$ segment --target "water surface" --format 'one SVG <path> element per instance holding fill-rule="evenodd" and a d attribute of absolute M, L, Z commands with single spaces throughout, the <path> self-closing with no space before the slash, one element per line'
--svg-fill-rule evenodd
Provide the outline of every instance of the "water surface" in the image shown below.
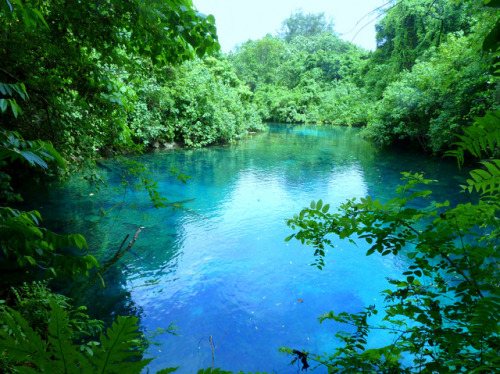
<path fill-rule="evenodd" d="M 139 227 L 144 227 L 132 249 L 104 275 L 107 288 L 103 290 L 101 282 L 87 282 L 72 290 L 73 295 L 88 304 L 93 314 L 101 318 L 117 314 L 138 314 L 143 331 L 166 328 L 173 322 L 178 328 L 178 336 L 166 334 L 155 337 L 147 355 L 157 357 L 147 368 L 152 372 L 170 366 L 180 366 L 178 373 L 195 373 L 198 369 L 210 367 L 214 356 L 215 366 L 230 370 L 257 371 L 284 374 L 297 372 L 297 366 L 289 366 L 291 358 L 278 352 L 280 346 L 320 353 L 330 351 L 338 345 L 334 336 L 340 325 L 326 322 L 320 325 L 316 318 L 329 310 L 358 312 L 369 305 L 380 304 L 382 297 L 379 292 L 388 288 L 386 277 L 398 278 L 407 265 L 404 257 L 365 256 L 366 248 L 362 243 L 356 247 L 344 241 L 335 242 L 336 248 L 328 253 L 324 271 L 308 265 L 313 261 L 312 250 L 293 241 L 285 243 L 284 238 L 292 233 L 284 222 L 313 200 L 321 199 L 335 207 L 349 198 L 369 195 L 386 201 L 397 185 L 402 171 L 423 171 L 428 178 L 438 180 L 434 198 L 440 200 L 458 195 L 457 181 L 461 179 L 453 163 L 402 152 L 384 152 L 358 137 L 356 129 L 313 126 L 272 125 L 266 133 L 254 135 L 233 146 L 220 146 L 203 149 L 158 151 L 140 157 L 158 183 L 162 193 L 172 201 L 184 201 L 183 209 L 154 209 L 145 192 L 120 189 L 119 165 L 109 162 L 100 172 L 108 180 L 109 188 L 96 193 L 86 182 L 76 177 L 61 189 L 46 191 L 40 208 L 48 225 L 60 231 L 83 233 L 87 238 L 93 254 L 103 263 L 115 253 L 126 235 L 133 235 Z M 169 170 L 172 166 L 192 177 L 186 185 L 172 177 Z M 390 337 L 378 334 L 370 338 L 377 343 L 390 343 Z"/>

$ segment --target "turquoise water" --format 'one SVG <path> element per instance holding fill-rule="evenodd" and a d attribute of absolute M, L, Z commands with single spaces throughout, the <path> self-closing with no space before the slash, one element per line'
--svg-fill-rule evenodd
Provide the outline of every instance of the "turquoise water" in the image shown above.
<path fill-rule="evenodd" d="M 195 150 L 164 150 L 141 156 L 164 195 L 173 201 L 184 201 L 183 209 L 154 209 L 144 192 L 120 189 L 119 164 L 109 163 L 99 171 L 108 179 L 109 188 L 97 192 L 77 177 L 60 188 L 37 192 L 37 200 L 44 202 L 33 207 L 42 211 L 46 224 L 59 231 L 83 233 L 86 237 L 93 253 L 102 264 L 115 253 L 126 235 L 133 236 L 139 227 L 144 227 L 132 249 L 103 275 L 107 289 L 97 280 L 82 283 L 70 291 L 78 300 L 87 304 L 96 317 L 103 318 L 117 314 L 137 314 L 144 332 L 166 327 L 173 323 L 178 327 L 178 336 L 167 334 L 156 336 L 148 352 L 148 357 L 156 357 L 148 367 L 151 372 L 170 366 L 180 366 L 178 373 L 192 373 L 211 366 L 214 352 L 215 366 L 230 370 L 257 371 L 284 374 L 297 372 L 297 366 L 290 366 L 291 357 L 278 353 L 280 346 L 320 353 L 330 351 L 338 344 L 333 336 L 340 326 L 329 322 L 319 324 L 316 317 L 330 310 L 356 312 L 371 304 L 380 305 L 382 298 L 379 292 L 388 288 L 386 277 L 398 278 L 407 265 L 404 256 L 396 257 L 365 256 L 366 248 L 362 243 L 357 247 L 341 240 L 327 255 L 325 268 L 321 271 L 309 265 L 313 260 L 312 250 L 294 241 L 284 243 L 284 238 L 292 233 L 284 221 L 312 201 L 320 199 L 336 207 L 347 198 L 369 196 L 387 200 L 398 183 L 401 171 L 418 171 L 439 182 L 434 189 L 436 200 L 459 199 L 457 184 L 462 178 L 457 172 L 455 164 L 404 152 L 383 152 L 358 137 L 356 129 L 309 126 L 271 125 L 268 132 L 250 137 L 233 146 L 224 146 Z M 172 166 L 192 177 L 185 185 L 172 177 L 169 171 Z M 390 337 L 377 333 L 370 339 L 374 343 L 390 343 Z"/>

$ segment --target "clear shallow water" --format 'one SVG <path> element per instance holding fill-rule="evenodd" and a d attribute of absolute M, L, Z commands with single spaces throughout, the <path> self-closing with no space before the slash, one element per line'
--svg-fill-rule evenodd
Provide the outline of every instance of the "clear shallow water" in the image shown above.
<path fill-rule="evenodd" d="M 297 373 L 297 366 L 289 366 L 291 357 L 277 353 L 280 346 L 320 353 L 333 350 L 337 343 L 333 336 L 340 326 L 332 323 L 319 324 L 316 317 L 330 310 L 356 312 L 369 305 L 381 303 L 380 291 L 388 288 L 386 277 L 398 278 L 406 265 L 404 257 L 365 257 L 366 248 L 362 243 L 358 247 L 339 241 L 335 250 L 329 251 L 323 272 L 311 266 L 313 250 L 293 241 L 285 243 L 283 239 L 291 233 L 284 222 L 313 200 L 321 199 L 335 207 L 348 198 L 370 195 L 375 198 L 388 199 L 399 181 L 401 171 L 423 171 L 428 178 L 439 180 L 434 197 L 437 201 L 458 197 L 457 181 L 461 179 L 453 162 L 442 162 L 411 154 L 383 152 L 356 136 L 357 129 L 308 126 L 288 126 L 272 125 L 268 132 L 241 141 L 238 145 L 194 150 L 160 151 L 141 156 L 140 160 L 148 166 L 164 195 L 174 201 L 185 201 L 183 209 L 154 209 L 144 192 L 120 191 L 117 165 L 110 163 L 101 170 L 110 187 L 98 193 L 77 177 L 60 188 L 37 192 L 36 197 L 46 224 L 59 231 L 85 234 L 93 253 L 101 263 L 112 257 L 127 233 L 133 236 L 139 226 L 145 227 L 132 249 L 103 276 L 108 288 L 103 289 L 100 281 L 86 282 L 70 291 L 99 318 L 117 314 L 138 314 L 144 332 L 175 323 L 179 336 L 163 334 L 153 340 L 162 345 L 149 347 L 148 355 L 156 357 L 148 367 L 151 372 L 170 366 L 180 366 L 178 373 L 192 373 L 212 365 L 212 349 L 208 338 L 213 337 L 215 366 L 234 371 Z M 172 178 L 169 171 L 172 166 L 193 178 L 185 185 Z M 372 337 L 373 342 L 391 342 L 389 337 L 379 334 Z M 105 216 L 101 213 L 118 205 Z"/>

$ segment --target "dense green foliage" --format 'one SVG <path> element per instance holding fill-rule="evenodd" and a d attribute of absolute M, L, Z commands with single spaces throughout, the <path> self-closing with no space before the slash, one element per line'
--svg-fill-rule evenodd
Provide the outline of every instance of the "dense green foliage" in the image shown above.
<path fill-rule="evenodd" d="M 476 21 L 478 3 L 471 2 L 459 4 L 449 1 L 434 1 L 419 0 L 415 1 L 401 1 L 393 2 L 391 7 L 376 26 L 376 32 L 377 48 L 373 55 L 373 59 L 376 63 L 379 78 L 384 78 L 381 82 L 374 83 L 379 90 L 385 84 L 397 79 L 397 74 L 404 70 L 410 70 L 419 58 L 432 47 L 436 48 L 447 39 L 447 35 L 458 32 L 470 33 L 470 28 Z"/>
<path fill-rule="evenodd" d="M 17 262 L 19 267 L 37 266 L 45 270 L 53 276 L 64 275 L 75 278 L 82 273 L 88 275 L 88 270 L 97 265 L 95 258 L 90 255 L 79 257 L 68 256 L 60 251 L 70 247 L 87 248 L 86 240 L 80 234 L 70 235 L 59 235 L 40 226 L 42 219 L 38 211 L 27 212 L 7 207 L 0 207 L 0 247 L 5 260 Z M 20 139 L 18 134 L 14 132 L 3 132 L 0 153 L 0 165 L 7 165 L 14 162 L 26 163 L 33 167 L 48 168 L 48 163 L 53 162 L 63 169 L 66 165 L 60 154 L 55 150 L 51 144 L 39 140 L 30 142 Z M 9 179 L 8 174 L 3 173 L 8 188 L 4 192 L 2 198 L 9 200 L 15 200 L 20 198 L 12 189 L 8 183 Z"/>
<path fill-rule="evenodd" d="M 264 39 L 245 43 L 235 52 L 229 56 L 240 79 L 246 81 L 255 93 L 254 102 L 258 104 L 259 113 L 265 120 L 285 122 L 324 122 L 338 124 L 360 124 L 366 121 L 366 113 L 369 103 L 363 101 L 363 91 L 354 83 L 357 72 L 367 54 L 359 48 L 344 41 L 331 32 L 323 32 L 309 37 L 301 34 L 294 37 L 290 42 L 268 35 Z"/>
<path fill-rule="evenodd" d="M 417 142 L 424 150 L 437 152 L 444 149 L 448 149 L 455 140 L 454 134 L 461 132 L 463 128 L 473 122 L 473 118 L 492 108 L 493 102 L 491 75 L 486 74 L 489 68 L 489 61 L 484 58 L 476 58 L 482 54 L 479 36 L 450 35 L 440 47 L 429 52 L 430 57 L 418 61 L 410 71 L 403 71 L 396 81 L 392 82 L 385 88 L 382 99 L 377 102 L 364 134 L 381 144 L 386 145 L 402 139 Z"/>
<path fill-rule="evenodd" d="M 389 145 L 400 141 L 417 144 L 425 151 L 438 153 L 448 149 L 456 139 L 454 134 L 460 134 L 463 127 L 472 124 L 474 116 L 481 115 L 498 105 L 495 83 L 488 71 L 493 56 L 481 49 L 482 41 L 496 21 L 495 11 L 485 7 L 478 1 L 461 2 L 416 0 L 396 2 L 377 25 L 377 48 L 363 72 L 363 86 L 377 102 L 370 114 L 365 135 L 382 145 Z"/>
<path fill-rule="evenodd" d="M 188 61 L 216 51 L 218 46 L 213 16 L 207 16 L 194 10 L 191 0 L 174 0 L 143 2 L 132 0 L 123 0 L 92 4 L 83 3 L 73 4 L 58 1 L 36 2 L 3 1 L 1 11 L 2 19 L 7 20 L 0 27 L 0 107 L 1 111 L 0 124 L 3 129 L 16 131 L 25 139 L 39 139 L 52 144 L 72 166 L 92 166 L 94 160 L 100 156 L 140 150 L 142 146 L 175 141 L 182 145 L 197 146 L 234 141 L 250 130 L 261 129 L 261 124 L 249 102 L 250 94 L 234 75 L 222 56 L 218 59 Z M 207 124 L 213 118 L 212 132 L 199 129 Z"/>
<path fill-rule="evenodd" d="M 148 74 L 147 68 L 173 62 L 179 62 L 218 49 L 213 18 L 194 11 L 190 0 L 153 1 L 146 3 L 134 0 L 123 0 L 92 4 L 85 2 L 70 3 L 58 1 L 38 2 L 2 1 L 2 17 L 0 45 L 0 82 L 24 86 L 29 99 L 21 105 L 23 115 L 19 116 L 19 107 L 12 106 L 12 113 L 2 110 L 1 124 L 4 129 L 16 130 L 26 139 L 41 139 L 50 141 L 64 156 L 72 161 L 85 161 L 95 154 L 95 149 L 107 147 L 114 149 L 129 145 L 130 133 L 127 127 L 127 113 L 131 111 L 136 96 L 132 86 L 137 79 Z M 18 90 L 11 94 L 7 93 L 7 100 L 17 99 Z"/>
<path fill-rule="evenodd" d="M 377 50 L 368 52 L 340 39 L 321 15 L 297 13 L 283 22 L 283 30 L 294 30 L 276 37 L 269 35 L 260 40 L 246 42 L 229 56 L 239 77 L 248 83 L 254 94 L 253 100 L 258 106 L 259 114 L 267 121 L 328 123 L 342 125 L 366 125 L 365 136 L 384 146 L 402 142 L 419 145 L 426 152 L 441 153 L 449 148 L 463 128 L 473 122 L 473 118 L 495 108 L 498 103 L 498 89 L 489 70 L 494 55 L 481 49 L 482 41 L 496 21 L 495 12 L 478 1 L 470 1 L 456 4 L 447 0 L 407 0 L 392 2 L 377 25 Z"/>
<path fill-rule="evenodd" d="M 249 102 L 252 95 L 248 88 L 237 78 L 223 56 L 189 61 L 170 71 L 163 85 L 153 78 L 141 83 L 137 88 L 138 98 L 133 111 L 128 118 L 133 140 L 144 144 L 158 146 L 162 143 L 176 142 L 183 146 L 198 147 L 218 143 L 229 143 L 238 139 L 249 131 L 263 130 L 263 125 L 255 110 L 254 105 Z"/>
<path fill-rule="evenodd" d="M 70 317 L 67 311 L 49 295 L 48 302 L 50 306 L 47 330 L 43 337 L 33 329 L 18 311 L 8 308 L 2 310 L 2 321 L 4 325 L 0 332 L 0 348 L 7 350 L 12 367 L 21 364 L 16 372 L 41 372 L 82 373 L 115 373 L 120 372 L 139 373 L 150 360 L 141 360 L 129 361 L 132 358 L 141 356 L 141 351 L 137 351 L 137 340 L 142 335 L 138 332 L 137 317 L 119 317 L 112 327 L 107 329 L 106 334 L 100 333 L 99 342 L 91 342 L 86 350 L 81 351 L 80 345 L 73 343 L 75 331 L 71 323 L 76 317 Z"/>

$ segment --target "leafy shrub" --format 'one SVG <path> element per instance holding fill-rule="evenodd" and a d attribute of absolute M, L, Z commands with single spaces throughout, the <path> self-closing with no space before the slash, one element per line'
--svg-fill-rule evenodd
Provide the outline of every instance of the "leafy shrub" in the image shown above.
<path fill-rule="evenodd" d="M 85 338 L 95 335 L 102 330 L 102 321 L 90 319 L 86 312 L 87 308 L 85 306 L 75 307 L 72 306 L 69 298 L 63 295 L 52 292 L 48 287 L 48 281 L 36 281 L 30 284 L 26 283 L 18 287 L 11 288 L 11 299 L 9 303 L 11 307 L 19 312 L 20 314 L 37 333 L 46 338 L 45 336 L 50 318 L 51 308 L 49 300 L 53 300 L 58 305 L 68 313 L 69 319 L 68 319 L 70 328 L 73 334 L 72 338 L 75 342 L 79 341 L 83 343 Z"/>

